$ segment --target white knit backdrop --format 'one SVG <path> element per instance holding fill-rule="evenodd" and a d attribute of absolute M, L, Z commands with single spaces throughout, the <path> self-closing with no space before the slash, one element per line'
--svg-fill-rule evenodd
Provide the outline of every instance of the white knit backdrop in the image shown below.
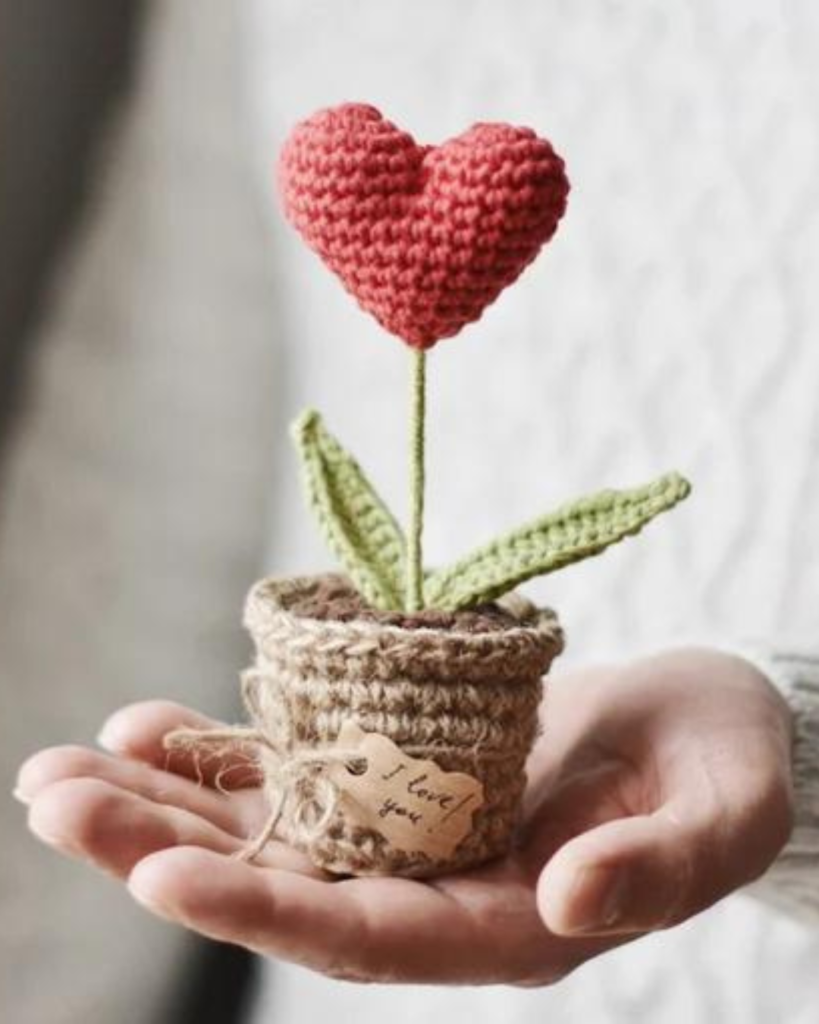
<path fill-rule="evenodd" d="M 819 536 L 811 526 L 819 514 L 819 159 L 819 10 L 809 3 L 724 2 L 461 2 L 257 3 L 247 9 L 250 94 L 257 120 L 260 187 L 268 188 L 271 157 L 292 122 L 320 106 L 348 99 L 370 101 L 424 142 L 442 140 L 478 120 L 507 119 L 538 127 L 565 157 L 573 187 L 567 215 L 548 249 L 478 325 L 437 347 L 429 361 L 430 440 L 429 557 L 436 564 L 559 501 L 595 487 L 635 483 L 673 466 L 692 477 L 692 500 L 633 542 L 529 588 L 559 608 L 570 634 L 568 658 L 577 662 L 697 636 L 819 637 Z M 553 990 L 535 992 L 360 989 L 288 969 L 273 971 L 254 1022 L 448 1020 L 453 1024 L 502 1021 L 758 1024 L 815 1019 L 818 936 L 741 897 L 671 934 L 657 935 L 590 965 Z M 360 311 L 271 209 L 291 384 L 281 399 L 290 415 L 305 403 L 315 404 L 382 486 L 393 507 L 404 509 L 407 354 Z M 294 569 L 324 557 L 311 522 L 301 516 L 292 472 L 279 483 L 288 517 L 274 534 L 269 565 Z"/>
<path fill-rule="evenodd" d="M 499 2 L 485 0 L 337 2 L 180 0 L 156 6 L 139 98 L 114 154 L 105 194 L 80 239 L 50 320 L 7 480 L 0 537 L 0 656 L 3 674 L 2 777 L 38 742 L 90 738 L 100 716 L 121 701 L 164 692 L 218 711 L 228 706 L 244 651 L 235 628 L 242 591 L 255 573 L 326 565 L 323 548 L 303 512 L 282 424 L 307 402 L 317 405 L 400 511 L 404 501 L 406 353 L 361 313 L 283 224 L 271 200 L 273 153 L 293 121 L 319 106 L 353 98 L 373 102 L 423 141 L 439 141 L 477 120 L 510 119 L 540 128 L 566 158 L 573 185 L 569 211 L 548 251 L 475 327 L 436 349 L 430 361 L 429 560 L 439 562 L 560 501 L 597 486 L 633 484 L 674 466 L 693 478 L 695 496 L 639 539 L 529 589 L 561 610 L 575 663 L 699 635 L 816 637 L 819 600 L 817 347 L 819 74 L 819 8 L 798 0 Z M 271 970 L 255 1022 L 418 1020 L 426 1012 L 449 1020 L 759 1024 L 814 1021 L 817 934 L 740 896 L 689 924 L 597 960 L 555 989 L 532 992 L 362 989 L 288 969 Z M 179 935 L 152 923 L 104 881 L 35 849 L 21 831 L 19 811 L 3 804 L 3 915 L 2 988 L 15 1022 L 157 1023 L 155 1004 L 179 948 Z M 272 523 L 261 559 L 265 498 Z"/>

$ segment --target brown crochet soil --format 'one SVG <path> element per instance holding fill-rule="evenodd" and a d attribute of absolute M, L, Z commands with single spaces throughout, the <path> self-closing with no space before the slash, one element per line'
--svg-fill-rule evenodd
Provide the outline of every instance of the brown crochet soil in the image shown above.
<path fill-rule="evenodd" d="M 436 629 L 473 634 L 495 632 L 521 625 L 514 616 L 494 603 L 483 604 L 469 610 L 451 612 L 434 609 L 426 609 L 418 612 L 384 611 L 368 607 L 357 592 L 344 579 L 324 578 L 306 595 L 290 603 L 288 610 L 297 616 L 325 621 L 332 620 L 342 622 L 359 621 L 399 627 L 405 629 Z"/>

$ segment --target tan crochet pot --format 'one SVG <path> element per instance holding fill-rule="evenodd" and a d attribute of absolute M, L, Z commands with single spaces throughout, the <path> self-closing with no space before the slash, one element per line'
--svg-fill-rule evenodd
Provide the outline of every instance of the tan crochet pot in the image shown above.
<path fill-rule="evenodd" d="M 564 642 L 555 613 L 537 608 L 517 594 L 498 601 L 495 618 L 466 613 L 469 628 L 459 628 L 464 612 L 445 626 L 426 627 L 421 616 L 391 618 L 387 623 L 363 614 L 345 621 L 308 614 L 312 597 L 328 585 L 349 586 L 341 576 L 262 580 L 249 592 L 244 619 L 256 646 L 256 664 L 243 677 L 245 699 L 258 733 L 264 738 L 258 752 L 271 805 L 279 808 L 275 834 L 306 852 L 320 866 L 334 873 L 428 876 L 476 864 L 506 852 L 517 821 L 525 782 L 524 764 L 538 729 L 538 709 L 542 692 L 542 679 Z M 320 804 L 320 769 L 288 772 L 301 757 L 331 746 L 349 718 L 365 731 L 384 734 L 410 756 L 432 759 L 442 770 L 465 772 L 477 778 L 484 787 L 484 805 L 473 815 L 472 830 L 446 862 L 394 849 L 378 832 L 352 825 L 336 807 L 318 830 L 305 828 L 304 800 L 287 798 L 305 786 Z"/>

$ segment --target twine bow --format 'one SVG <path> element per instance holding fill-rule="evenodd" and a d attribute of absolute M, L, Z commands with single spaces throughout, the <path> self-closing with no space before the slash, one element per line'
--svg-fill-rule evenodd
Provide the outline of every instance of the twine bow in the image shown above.
<path fill-rule="evenodd" d="M 322 833 L 331 820 L 339 805 L 341 791 L 338 785 L 326 772 L 331 765 L 342 765 L 357 774 L 367 762 L 357 750 L 334 747 L 327 747 L 310 750 L 287 750 L 275 745 L 261 729 L 242 726 L 228 726 L 214 729 L 179 728 L 165 735 L 162 743 L 169 752 L 182 751 L 193 755 L 201 782 L 199 755 L 207 748 L 217 758 L 254 748 L 254 754 L 247 763 L 257 765 L 262 774 L 270 803 L 270 812 L 259 834 L 250 840 L 236 855 L 241 860 L 252 862 L 274 836 L 280 821 L 287 811 L 295 834 L 293 838 L 309 843 Z M 222 781 L 226 774 L 238 766 L 232 765 L 216 773 L 215 787 L 225 793 Z"/>

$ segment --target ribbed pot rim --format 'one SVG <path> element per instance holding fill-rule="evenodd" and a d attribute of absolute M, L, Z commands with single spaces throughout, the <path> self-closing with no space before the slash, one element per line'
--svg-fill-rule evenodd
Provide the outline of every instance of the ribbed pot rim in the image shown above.
<path fill-rule="evenodd" d="M 471 632 L 445 627 L 411 627 L 355 619 L 343 621 L 303 616 L 292 610 L 293 604 L 306 596 L 321 583 L 328 580 L 347 580 L 335 573 L 304 576 L 263 578 L 251 588 L 245 604 L 244 623 L 252 635 L 261 654 L 267 657 L 266 641 L 278 645 L 285 643 L 290 650 L 298 649 L 299 644 L 309 645 L 318 631 L 325 643 L 349 651 L 352 656 L 361 657 L 373 652 L 388 657 L 414 651 L 423 660 L 427 651 L 434 652 L 436 659 L 450 657 L 462 664 L 473 657 L 478 662 L 487 657 L 509 659 L 511 663 L 522 661 L 544 673 L 563 648 L 563 632 L 555 612 L 548 608 L 537 608 L 527 599 L 514 592 L 498 601 L 499 605 L 518 619 L 520 624 L 482 632 Z"/>

